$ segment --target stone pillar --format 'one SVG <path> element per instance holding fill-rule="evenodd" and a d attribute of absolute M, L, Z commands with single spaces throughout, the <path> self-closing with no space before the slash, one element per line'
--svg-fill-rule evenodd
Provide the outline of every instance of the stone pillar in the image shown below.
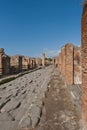
<path fill-rule="evenodd" d="M 28 58 L 24 56 L 22 58 L 22 71 L 28 70 Z"/>
<path fill-rule="evenodd" d="M 0 75 L 4 74 L 3 73 L 2 62 L 2 56 L 0 54 Z"/>
<path fill-rule="evenodd" d="M 81 84 L 82 83 L 81 72 L 81 48 L 80 47 L 76 47 L 75 45 L 74 50 L 74 84 Z"/>
<path fill-rule="evenodd" d="M 31 70 L 33 67 L 33 59 L 31 57 L 30 62 Z"/>
<path fill-rule="evenodd" d="M 73 78 L 74 78 L 73 74 L 74 75 L 73 73 L 74 69 L 73 71 L 73 66 L 74 62 L 73 64 L 74 60 L 73 47 L 73 45 L 69 43 L 65 45 L 66 53 L 65 66 L 65 77 L 67 85 L 72 85 L 74 80 Z"/>
<path fill-rule="evenodd" d="M 10 61 L 11 69 L 11 73 L 18 73 L 22 71 L 22 56 L 18 55 L 14 55 L 16 56 L 12 56 Z"/>
<path fill-rule="evenodd" d="M 63 75 L 65 76 L 65 47 L 64 45 L 61 49 L 61 70 Z"/>
<path fill-rule="evenodd" d="M 52 60 L 52 64 L 54 65 L 55 68 L 55 61 L 56 63 L 55 58 L 53 58 Z"/>
<path fill-rule="evenodd" d="M 82 25 L 81 30 L 82 28 L 81 32 L 82 30 L 81 34 L 82 32 L 82 116 L 84 121 L 86 125 L 87 128 L 87 1 L 84 5 L 83 10 L 82 19 L 82 23 L 81 23 Z"/>
<path fill-rule="evenodd" d="M 39 66 L 39 58 L 35 58 L 35 62 L 37 67 Z"/>
<path fill-rule="evenodd" d="M 45 53 L 42 53 L 42 66 L 45 66 Z"/>
<path fill-rule="evenodd" d="M 2 56 L 4 53 L 4 49 L 2 48 L 0 48 L 0 75 L 3 75 L 3 65 L 2 60 Z"/>
<path fill-rule="evenodd" d="M 61 53 L 60 51 L 58 58 L 58 67 L 61 72 Z"/>

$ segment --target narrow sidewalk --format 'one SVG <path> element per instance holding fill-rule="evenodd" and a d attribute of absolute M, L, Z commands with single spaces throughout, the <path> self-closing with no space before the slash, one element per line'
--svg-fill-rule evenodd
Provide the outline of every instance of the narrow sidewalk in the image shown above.
<path fill-rule="evenodd" d="M 59 69 L 55 69 L 52 75 L 51 82 L 50 80 L 49 87 L 50 87 L 48 93 L 47 91 L 47 96 L 45 100 L 44 101 L 44 112 L 43 112 L 41 121 L 38 126 L 34 129 L 32 130 L 82 130 L 81 125 L 81 113 L 78 113 L 76 109 L 76 106 L 73 104 L 70 93 L 69 92 L 62 77 L 62 76 L 58 70 Z"/>

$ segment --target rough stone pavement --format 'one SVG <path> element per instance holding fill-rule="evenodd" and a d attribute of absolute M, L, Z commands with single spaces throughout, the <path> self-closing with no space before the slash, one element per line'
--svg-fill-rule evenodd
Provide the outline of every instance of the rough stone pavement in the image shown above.
<path fill-rule="evenodd" d="M 44 100 L 47 91 L 47 87 L 50 80 L 51 75 L 52 75 L 53 68 L 52 66 L 48 66 L 50 67 L 43 68 L 34 72 L 27 74 L 12 81 L 8 83 L 4 84 L 0 86 L 0 130 L 19 130 L 23 128 L 33 128 L 39 123 L 42 112 L 43 102 L 43 98 Z"/>
<path fill-rule="evenodd" d="M 70 92 L 67 88 L 67 87 L 61 74 L 56 68 L 52 75 L 51 80 L 49 84 L 49 93 L 48 91 L 47 96 L 45 100 L 44 101 L 44 107 L 43 111 L 42 118 L 38 126 L 34 129 L 31 130 L 85 130 L 82 126 L 81 111 L 77 111 L 77 109 L 75 103 L 76 102 L 73 102 L 71 93 Z"/>

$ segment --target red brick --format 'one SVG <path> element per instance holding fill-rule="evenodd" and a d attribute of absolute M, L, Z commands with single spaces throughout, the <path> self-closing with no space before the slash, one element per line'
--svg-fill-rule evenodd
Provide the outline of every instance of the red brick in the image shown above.
<path fill-rule="evenodd" d="M 64 76 L 65 76 L 65 47 L 64 45 L 61 49 L 61 71 Z"/>
<path fill-rule="evenodd" d="M 83 8 L 82 21 L 82 25 L 81 30 L 82 28 L 81 32 L 82 30 L 81 34 L 82 32 L 82 116 L 87 127 L 87 4 L 86 2 Z"/>
<path fill-rule="evenodd" d="M 58 67 L 61 72 L 61 53 L 60 51 L 58 58 Z"/>
<path fill-rule="evenodd" d="M 45 66 L 45 53 L 42 53 L 42 66 Z"/>
<path fill-rule="evenodd" d="M 66 52 L 65 65 L 65 77 L 67 85 L 72 85 L 74 81 L 74 80 L 73 77 L 74 79 L 73 74 L 73 66 L 74 58 L 73 60 L 74 56 L 73 49 L 73 45 L 69 43 L 65 45 Z"/>
<path fill-rule="evenodd" d="M 81 48 L 80 47 L 76 47 L 75 45 L 74 50 L 74 84 L 81 84 L 82 83 L 81 70 L 82 72 L 81 65 Z"/>

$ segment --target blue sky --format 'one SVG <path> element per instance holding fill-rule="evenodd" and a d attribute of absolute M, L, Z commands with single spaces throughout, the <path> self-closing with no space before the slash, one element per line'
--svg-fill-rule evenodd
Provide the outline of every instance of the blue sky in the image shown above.
<path fill-rule="evenodd" d="M 81 7 L 82 0 L 0 0 L 0 47 L 5 49 L 5 52 L 9 55 L 21 54 L 26 56 L 39 57 L 40 57 L 42 52 L 46 52 L 47 56 L 52 56 L 57 54 L 61 46 L 67 43 L 68 42 L 70 42 L 76 45 L 80 45 L 81 41 L 81 23 L 82 5 Z"/>

